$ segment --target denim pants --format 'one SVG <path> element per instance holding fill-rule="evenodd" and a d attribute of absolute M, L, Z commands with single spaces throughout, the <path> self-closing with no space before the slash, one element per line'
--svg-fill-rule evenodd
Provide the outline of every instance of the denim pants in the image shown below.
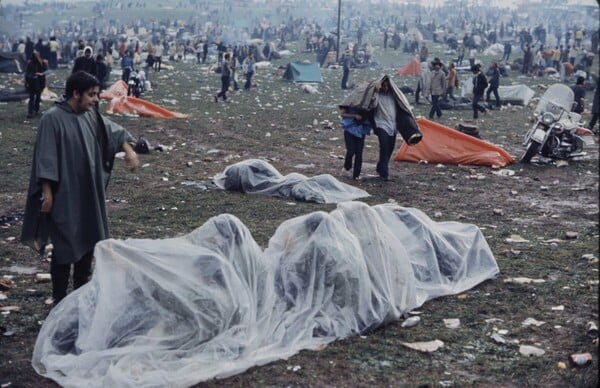
<path fill-rule="evenodd" d="M 39 91 L 34 92 L 29 92 L 28 113 L 29 114 L 38 113 L 40 108 L 41 96 L 41 91 Z"/>
<path fill-rule="evenodd" d="M 358 178 L 361 172 L 362 164 L 362 156 L 365 142 L 365 138 L 360 138 L 353 135 L 346 131 L 344 131 L 344 138 L 346 150 L 344 165 L 344 170 L 350 170 L 353 166 L 353 177 L 354 179 Z"/>
<path fill-rule="evenodd" d="M 389 175 L 389 162 L 391 157 L 394 150 L 396 139 L 396 133 L 392 136 L 388 135 L 386 131 L 380 128 L 376 128 L 375 133 L 377 135 L 379 142 L 379 159 L 377 165 L 376 170 L 380 177 L 387 181 Z"/>

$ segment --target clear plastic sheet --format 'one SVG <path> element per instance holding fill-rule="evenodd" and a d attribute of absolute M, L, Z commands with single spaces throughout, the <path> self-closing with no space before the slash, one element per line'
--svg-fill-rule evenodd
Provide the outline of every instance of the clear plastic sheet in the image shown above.
<path fill-rule="evenodd" d="M 288 357 L 304 349 L 315 349 L 336 339 L 354 335 L 396 319 L 434 297 L 459 293 L 497 275 L 500 270 L 478 226 L 453 222 L 434 222 L 419 210 L 387 204 L 372 207 L 360 202 L 343 202 L 332 213 L 316 212 L 286 221 L 280 225 L 263 252 L 247 228 L 234 216 L 225 214 L 214 217 L 186 236 L 160 240 L 137 239 L 101 241 L 95 248 L 96 268 L 91 282 L 66 297 L 47 317 L 37 338 L 32 363 L 37 372 L 67 387 L 145 387 L 188 386 L 202 381 L 241 373 L 251 367 Z"/>
<path fill-rule="evenodd" d="M 370 196 L 366 191 L 339 181 L 330 174 L 324 174 L 311 177 L 307 177 L 298 173 L 292 173 L 284 176 L 268 162 L 257 159 L 248 159 L 229 166 L 221 173 L 214 177 L 213 181 L 217 187 L 225 190 L 264 195 L 307 202 L 326 203 L 336 203 L 344 201 L 349 201 Z"/>

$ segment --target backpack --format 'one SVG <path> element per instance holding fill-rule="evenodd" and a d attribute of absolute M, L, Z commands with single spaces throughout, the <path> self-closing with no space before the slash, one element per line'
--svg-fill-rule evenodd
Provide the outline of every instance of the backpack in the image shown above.
<path fill-rule="evenodd" d="M 143 136 L 140 136 L 136 143 L 135 142 L 134 151 L 139 154 L 146 154 L 150 153 L 150 144 L 148 140 Z"/>

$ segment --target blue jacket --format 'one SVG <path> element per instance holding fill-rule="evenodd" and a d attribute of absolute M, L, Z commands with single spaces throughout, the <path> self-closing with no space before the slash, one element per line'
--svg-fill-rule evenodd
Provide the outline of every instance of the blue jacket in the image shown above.
<path fill-rule="evenodd" d="M 369 119 L 364 113 L 360 113 L 363 117 L 360 121 L 352 118 L 342 117 L 341 124 L 344 130 L 348 132 L 354 136 L 359 138 L 363 138 L 370 133 L 371 129 L 371 125 Z M 358 110 L 349 108 L 346 113 L 356 114 L 360 114 Z"/>

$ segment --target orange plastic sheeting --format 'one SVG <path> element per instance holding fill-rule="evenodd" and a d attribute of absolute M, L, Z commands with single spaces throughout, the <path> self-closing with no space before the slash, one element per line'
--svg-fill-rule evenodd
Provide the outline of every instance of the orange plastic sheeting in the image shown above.
<path fill-rule="evenodd" d="M 189 115 L 171 111 L 145 100 L 131 96 L 125 96 L 116 97 L 111 99 L 107 107 L 106 112 L 110 114 L 137 114 L 142 116 L 146 116 L 160 118 L 185 118 Z"/>
<path fill-rule="evenodd" d="M 398 75 L 407 76 L 415 76 L 420 75 L 421 71 L 421 65 L 418 59 L 417 58 L 413 58 L 409 63 L 398 70 L 397 73 Z"/>
<path fill-rule="evenodd" d="M 127 96 L 128 90 L 128 85 L 122 80 L 118 80 L 120 81 L 115 82 L 111 87 L 101 93 L 100 96 L 101 99 L 110 100 L 116 97 Z"/>
<path fill-rule="evenodd" d="M 430 163 L 436 163 L 458 165 L 477 165 L 502 167 L 510 163 L 514 162 L 514 158 L 501 148 L 474 137 L 426 119 L 418 118 L 417 123 L 423 135 L 423 140 L 414 146 L 409 146 L 405 143 L 402 144 L 395 157 L 395 161 L 402 161 L 417 162 L 426 161 Z"/>

